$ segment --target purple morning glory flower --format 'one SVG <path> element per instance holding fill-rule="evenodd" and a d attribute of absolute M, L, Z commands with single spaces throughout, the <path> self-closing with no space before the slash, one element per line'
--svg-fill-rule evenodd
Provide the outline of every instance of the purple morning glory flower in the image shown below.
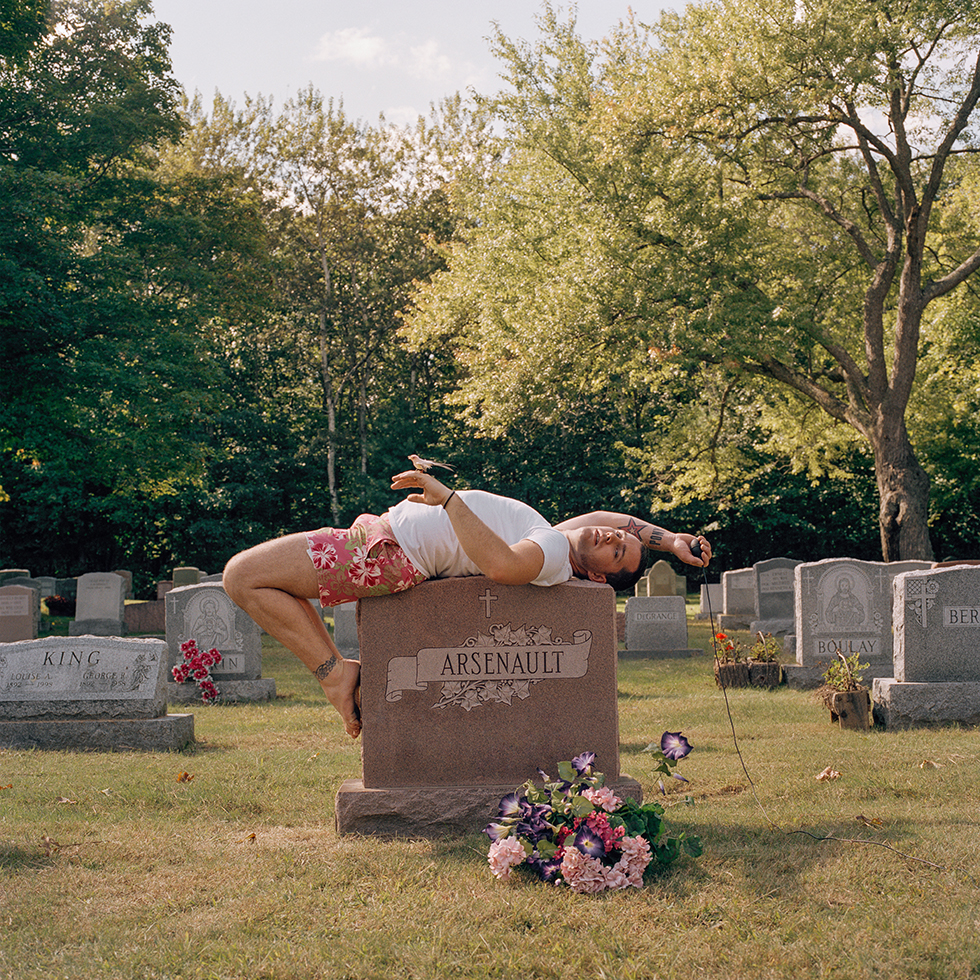
<path fill-rule="evenodd" d="M 514 817 L 522 814 L 524 807 L 520 796 L 517 792 L 513 792 L 504 796 L 501 800 L 499 806 L 499 817 L 503 818 L 508 817 Z"/>
<path fill-rule="evenodd" d="M 528 811 L 517 825 L 515 829 L 517 836 L 522 837 L 534 842 L 550 835 L 553 829 L 546 819 L 552 814 L 551 808 L 543 804 L 528 807 Z"/>
<path fill-rule="evenodd" d="M 686 757 L 691 752 L 692 747 L 686 738 L 679 732 L 674 733 L 666 732 L 662 734 L 661 743 L 661 750 L 666 758 L 674 761 L 678 761 Z"/>
<path fill-rule="evenodd" d="M 560 861 L 553 858 L 543 859 L 536 850 L 532 856 L 527 858 L 525 863 L 541 877 L 545 881 L 552 881 L 558 873 L 561 865 Z"/>
<path fill-rule="evenodd" d="M 583 823 L 580 827 L 573 841 L 574 846 L 582 853 L 590 857 L 600 859 L 605 856 L 606 852 L 605 846 L 599 834 Z"/>
<path fill-rule="evenodd" d="M 482 831 L 489 837 L 491 841 L 496 841 L 508 835 L 511 829 L 510 825 L 493 822 L 487 825 Z"/>
<path fill-rule="evenodd" d="M 595 760 L 596 756 L 595 752 L 584 752 L 571 760 L 572 766 L 579 775 L 583 775 L 587 774 Z"/>

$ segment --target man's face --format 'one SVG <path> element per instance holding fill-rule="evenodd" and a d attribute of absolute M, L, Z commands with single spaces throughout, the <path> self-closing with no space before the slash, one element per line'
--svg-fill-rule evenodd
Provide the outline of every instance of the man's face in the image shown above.
<path fill-rule="evenodd" d="M 639 567 L 642 554 L 642 546 L 638 539 L 621 530 L 598 526 L 588 526 L 564 532 L 570 547 L 570 561 L 576 574 L 594 581 L 604 582 L 607 575 L 625 570 L 631 571 Z"/>

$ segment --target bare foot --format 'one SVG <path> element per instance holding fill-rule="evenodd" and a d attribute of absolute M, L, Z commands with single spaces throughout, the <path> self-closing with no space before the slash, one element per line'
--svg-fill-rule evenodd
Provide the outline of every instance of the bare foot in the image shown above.
<path fill-rule="evenodd" d="M 347 734 L 354 738 L 358 737 L 362 729 L 359 707 L 360 684 L 359 680 L 360 666 L 359 661 L 339 658 L 333 658 L 316 669 L 316 675 L 327 698 L 342 717 Z"/>

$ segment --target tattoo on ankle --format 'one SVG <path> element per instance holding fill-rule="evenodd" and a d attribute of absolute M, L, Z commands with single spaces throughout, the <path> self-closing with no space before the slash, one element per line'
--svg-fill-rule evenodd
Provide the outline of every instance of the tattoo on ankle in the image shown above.
<path fill-rule="evenodd" d="M 314 673 L 318 680 L 322 680 L 326 679 L 333 669 L 338 665 L 339 661 L 336 657 L 332 657 L 332 658 L 324 662 L 315 669 Z"/>

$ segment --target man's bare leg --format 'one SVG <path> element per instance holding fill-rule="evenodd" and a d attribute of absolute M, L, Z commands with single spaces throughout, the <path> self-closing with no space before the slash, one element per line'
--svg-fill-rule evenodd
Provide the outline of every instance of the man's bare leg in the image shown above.
<path fill-rule="evenodd" d="M 359 662 L 342 657 L 322 621 L 308 601 L 319 595 L 316 573 L 308 554 L 306 534 L 299 533 L 263 543 L 233 557 L 224 570 L 223 584 L 230 597 L 264 629 L 294 654 L 316 677 L 327 698 L 341 715 L 347 733 L 355 738 L 360 734 L 361 724 L 355 697 L 359 684 Z"/>

